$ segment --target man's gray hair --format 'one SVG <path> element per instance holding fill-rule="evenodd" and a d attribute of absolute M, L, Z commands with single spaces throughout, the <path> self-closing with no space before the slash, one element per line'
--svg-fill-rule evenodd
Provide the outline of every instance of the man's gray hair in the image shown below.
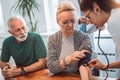
<path fill-rule="evenodd" d="M 17 20 L 15 19 L 21 20 L 25 27 L 27 27 L 27 26 L 26 22 L 22 16 L 18 15 L 10 17 L 7 23 L 9 30 L 11 30 L 11 27 L 10 22 L 13 20 Z"/>

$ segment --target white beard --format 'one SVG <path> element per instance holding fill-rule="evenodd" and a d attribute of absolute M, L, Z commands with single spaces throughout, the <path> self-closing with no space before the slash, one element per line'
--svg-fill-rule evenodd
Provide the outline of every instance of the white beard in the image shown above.
<path fill-rule="evenodd" d="M 24 33 L 26 34 L 20 35 L 17 37 L 13 36 L 19 41 L 25 41 L 27 39 L 28 33 Z"/>

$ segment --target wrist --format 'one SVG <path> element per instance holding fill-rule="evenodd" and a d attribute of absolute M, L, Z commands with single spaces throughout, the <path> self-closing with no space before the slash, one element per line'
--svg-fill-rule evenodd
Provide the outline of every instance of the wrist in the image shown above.
<path fill-rule="evenodd" d="M 66 60 L 67 59 L 63 58 L 63 61 L 65 68 L 68 68 L 68 63 L 67 65 Z"/>
<path fill-rule="evenodd" d="M 19 68 L 17 68 L 16 72 L 16 76 L 22 75 L 21 74 L 21 69 Z"/>
<path fill-rule="evenodd" d="M 66 64 L 69 65 L 71 62 L 71 56 L 66 56 L 68 57 L 65 57 Z"/>
<path fill-rule="evenodd" d="M 21 69 L 19 68 L 14 68 L 12 74 L 11 72 L 12 76 L 10 77 L 14 77 L 22 75 L 21 74 Z"/>
<path fill-rule="evenodd" d="M 25 75 L 26 73 L 26 72 L 23 67 L 19 69 L 21 69 L 21 73 L 20 71 L 21 75 Z"/>
<path fill-rule="evenodd" d="M 108 68 L 107 65 L 102 65 L 104 66 L 100 69 L 102 70 L 106 70 Z"/>

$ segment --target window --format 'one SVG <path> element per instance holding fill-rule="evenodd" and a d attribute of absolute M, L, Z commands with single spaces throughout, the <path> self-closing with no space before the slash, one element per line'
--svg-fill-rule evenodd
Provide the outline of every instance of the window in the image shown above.
<path fill-rule="evenodd" d="M 56 11 L 58 3 L 58 0 L 44 0 L 44 4 L 45 16 L 46 23 L 47 33 L 50 34 L 54 32 L 59 30 L 58 23 L 57 25 L 56 18 Z"/>
<path fill-rule="evenodd" d="M 6 34 L 4 33 L 6 32 L 5 29 L 3 18 L 2 12 L 1 3 L 0 4 L 0 35 Z"/>
<path fill-rule="evenodd" d="M 47 33 L 51 33 L 55 32 L 59 30 L 59 25 L 57 24 L 56 17 L 56 12 L 58 5 L 58 1 L 64 1 L 62 0 L 44 0 L 44 7 L 45 13 L 46 23 L 47 29 Z M 79 13 L 80 8 L 79 10 L 79 4 L 78 6 L 77 0 L 74 1 L 75 0 L 69 0 L 72 2 L 73 2 L 73 3 L 77 9 L 77 16 L 78 16 L 80 12 Z"/>

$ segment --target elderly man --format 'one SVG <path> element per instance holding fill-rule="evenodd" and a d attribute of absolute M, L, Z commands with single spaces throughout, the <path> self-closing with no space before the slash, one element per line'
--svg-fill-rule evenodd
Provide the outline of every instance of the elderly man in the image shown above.
<path fill-rule="evenodd" d="M 30 32 L 27 31 L 27 28 L 26 23 L 22 17 L 20 16 L 14 16 L 16 17 L 11 17 L 8 22 L 9 29 L 8 31 L 13 35 L 9 37 L 4 40 L 2 48 L 1 59 L 1 66 L 0 66 L 2 69 L 2 73 L 5 78 L 9 78 L 21 75 L 25 75 L 26 74 L 34 71 L 39 70 L 45 67 L 46 63 L 46 58 L 45 60 L 46 54 L 46 50 L 45 45 L 40 35 L 36 33 Z M 11 65 L 10 63 L 9 65 L 9 61 L 11 56 L 12 56 L 15 62 L 16 66 L 16 67 Z"/>

